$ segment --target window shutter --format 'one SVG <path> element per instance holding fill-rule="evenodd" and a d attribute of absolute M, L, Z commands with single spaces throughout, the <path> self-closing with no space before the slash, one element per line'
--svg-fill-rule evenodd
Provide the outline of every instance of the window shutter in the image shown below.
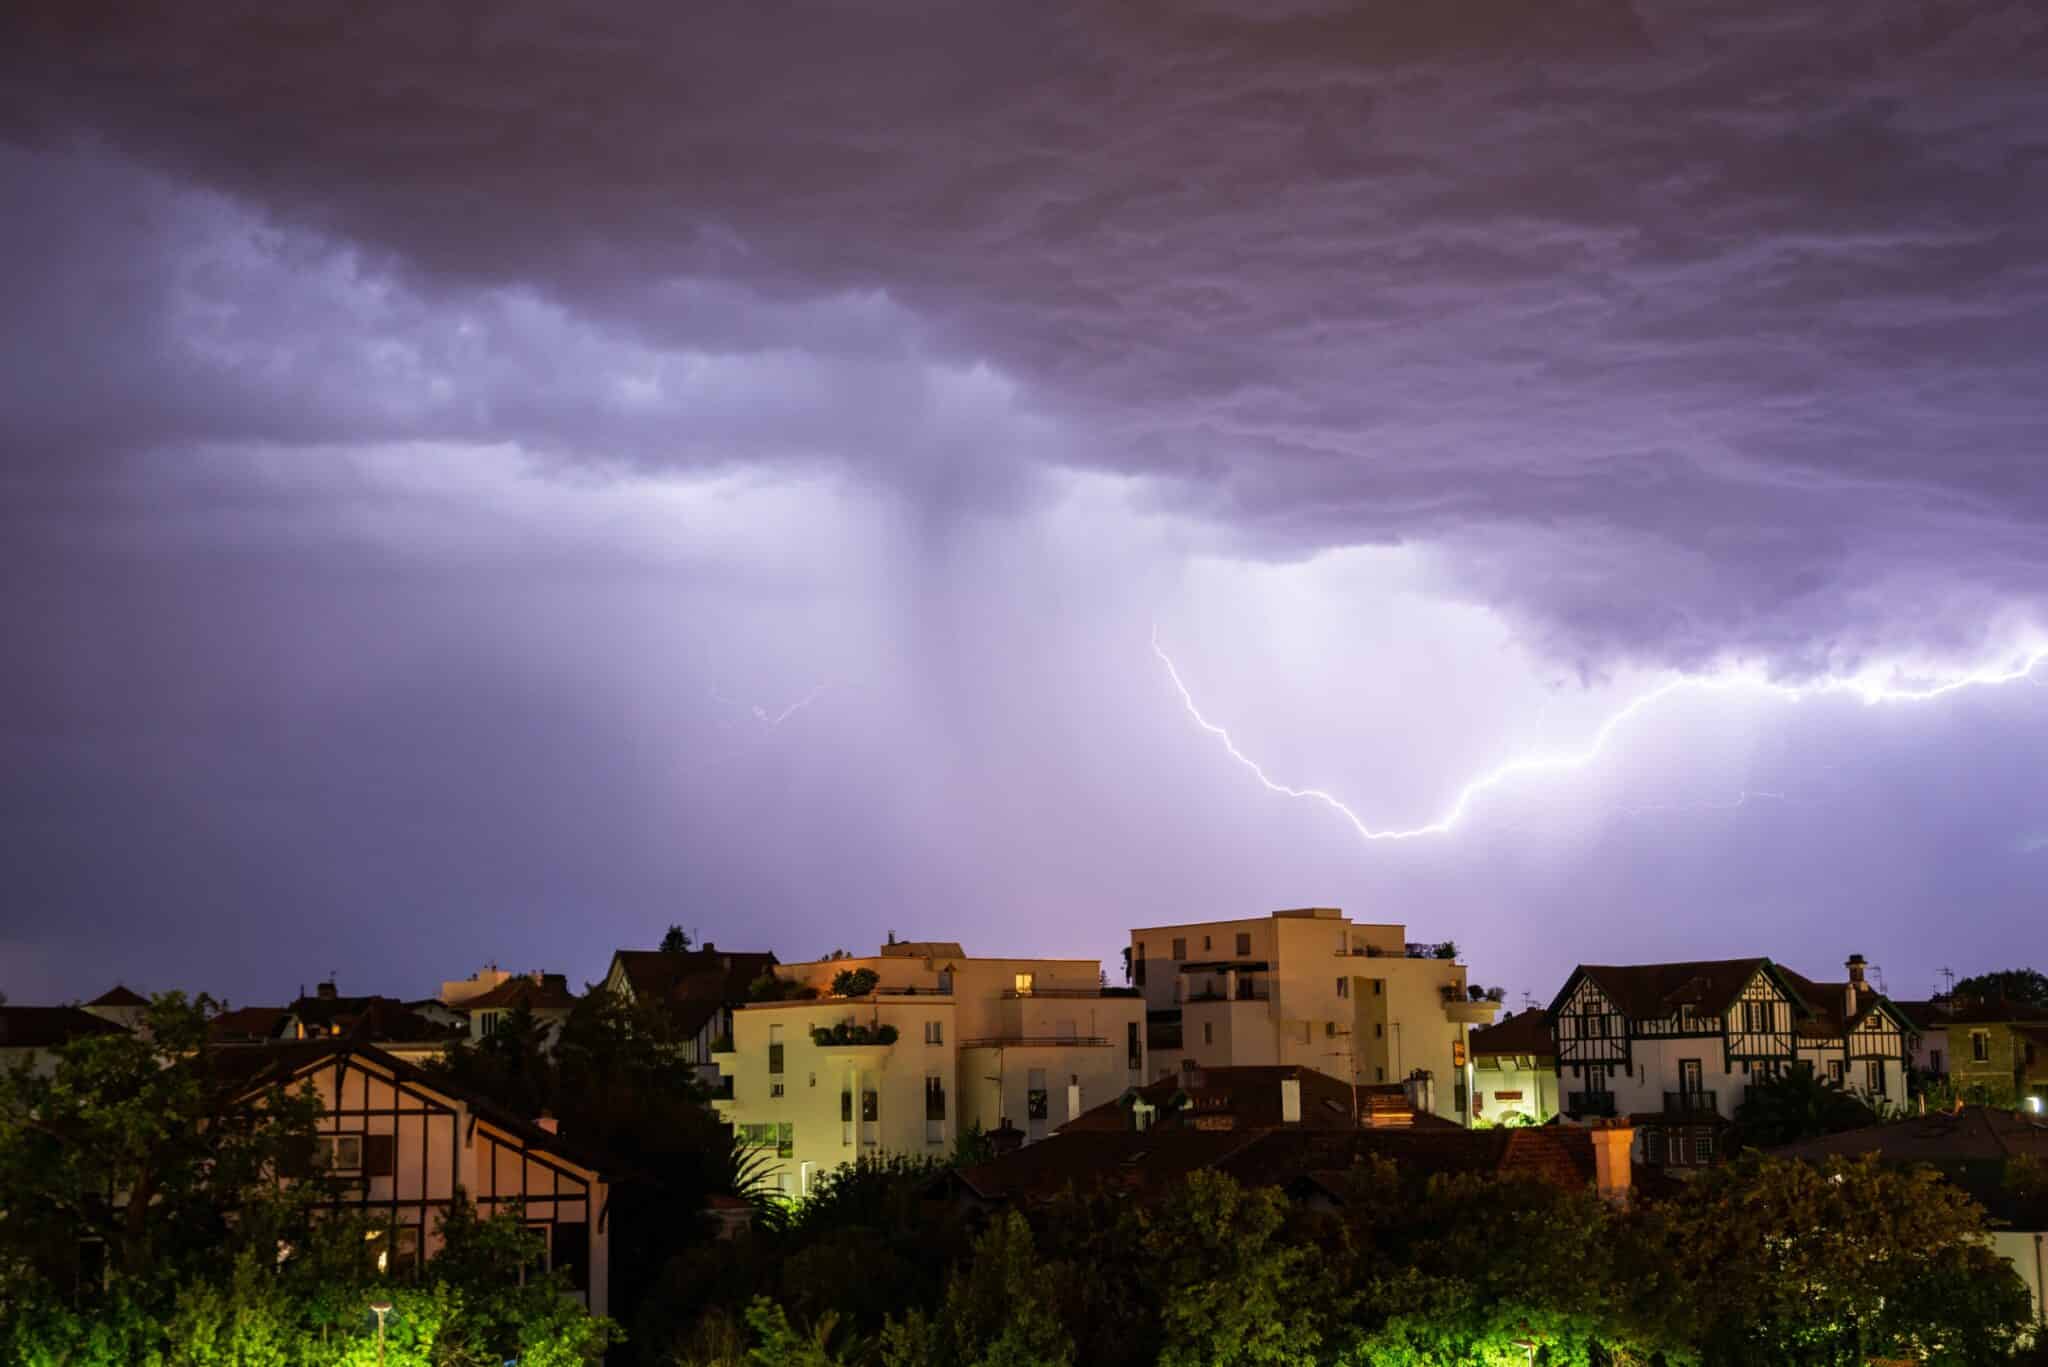
<path fill-rule="evenodd" d="M 365 1176 L 393 1176 L 395 1169 L 396 1136 L 391 1134 L 364 1134 L 363 1139 L 363 1171 Z"/>

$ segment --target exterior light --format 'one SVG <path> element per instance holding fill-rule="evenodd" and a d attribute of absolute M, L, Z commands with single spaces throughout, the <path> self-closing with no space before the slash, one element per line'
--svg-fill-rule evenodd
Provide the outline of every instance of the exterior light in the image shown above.
<path fill-rule="evenodd" d="M 389 1301 L 377 1301 L 370 1304 L 369 1308 L 377 1319 L 378 1367 L 384 1367 L 385 1357 L 385 1317 L 394 1308 Z"/>
<path fill-rule="evenodd" d="M 2039 1115 L 2043 1110 L 2043 1098 L 2039 1095 L 2031 1095 L 2028 1099 L 2028 1106 L 2031 1111 Z"/>

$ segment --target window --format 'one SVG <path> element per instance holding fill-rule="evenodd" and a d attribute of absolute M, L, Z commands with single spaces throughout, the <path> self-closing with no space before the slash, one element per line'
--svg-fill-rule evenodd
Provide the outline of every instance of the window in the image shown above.
<path fill-rule="evenodd" d="M 769 1148 L 778 1146 L 778 1126 L 773 1123 L 750 1123 L 739 1126 L 739 1138 L 743 1146 L 753 1148 Z"/>
<path fill-rule="evenodd" d="M 1141 1071 L 1143 1066 L 1143 1049 L 1139 1022 L 1127 1022 L 1127 1068 L 1132 1071 Z"/>
<path fill-rule="evenodd" d="M 1235 937 L 1235 952 L 1238 957 L 1248 957 L 1251 952 L 1251 935 L 1247 932 L 1238 932 Z"/>
<path fill-rule="evenodd" d="M 927 1045 L 938 1045 L 944 1043 L 943 1034 L 943 1022 L 939 1020 L 928 1020 L 924 1026 L 924 1040 Z"/>
<path fill-rule="evenodd" d="M 1374 1038 L 1383 1038 L 1384 1034 L 1384 1027 L 1383 1023 L 1374 1023 Z"/>
<path fill-rule="evenodd" d="M 1837 1087 L 1842 1086 L 1844 1081 L 1844 1062 L 1839 1059 L 1829 1059 L 1827 1065 L 1827 1079 L 1829 1083 Z"/>
<path fill-rule="evenodd" d="M 1212 938 L 1206 934 L 1203 938 L 1203 950 L 1208 953 L 1212 948 Z"/>
<path fill-rule="evenodd" d="M 555 1226 L 553 1234 L 554 1269 L 567 1273 L 570 1288 L 581 1293 L 589 1290 L 589 1259 L 590 1245 L 588 1224 L 580 1222 L 561 1222 Z"/>
<path fill-rule="evenodd" d="M 1185 938 L 1174 938 L 1171 943 L 1172 958 L 1177 961 L 1184 961 L 1187 957 L 1187 943 Z"/>
<path fill-rule="evenodd" d="M 871 1089 L 862 1091 L 861 1098 L 861 1118 L 864 1123 L 874 1123 L 879 1121 L 879 1097 L 877 1091 Z"/>
<path fill-rule="evenodd" d="M 785 1084 L 780 1081 L 773 1081 L 770 1085 L 770 1099 L 780 1098 L 785 1095 Z"/>
<path fill-rule="evenodd" d="M 1135 942 L 1132 967 L 1132 975 L 1134 983 L 1142 988 L 1146 982 L 1146 962 L 1144 941 Z"/>
<path fill-rule="evenodd" d="M 1383 1083 L 1385 1080 L 1385 1071 L 1384 1067 L 1375 1067 L 1376 1082 Z"/>
<path fill-rule="evenodd" d="M 1044 1069 L 1029 1070 L 1027 1081 L 1027 1133 L 1034 1139 L 1044 1135 L 1049 1117 L 1049 1094 Z"/>
<path fill-rule="evenodd" d="M 784 1070 L 784 1059 L 783 1028 L 780 1024 L 770 1024 L 769 1029 L 769 1066 L 768 1071 L 772 1074 L 781 1074 Z"/>
<path fill-rule="evenodd" d="M 1349 999 L 1349 977 L 1339 977 L 1336 981 L 1336 993 L 1338 997 Z"/>
<path fill-rule="evenodd" d="M 352 1135 L 322 1135 L 316 1143 L 316 1164 L 332 1172 L 360 1172 L 363 1167 L 363 1136 Z"/>
<path fill-rule="evenodd" d="M 853 1097 L 851 1091 L 842 1089 L 841 1097 L 840 1116 L 842 1124 L 842 1146 L 850 1146 L 853 1142 L 854 1135 L 853 1118 Z"/>
<path fill-rule="evenodd" d="M 1014 978 L 1014 991 L 1021 996 L 1028 996 L 1033 992 L 1035 985 L 1035 973 L 1017 973 Z"/>
<path fill-rule="evenodd" d="M 1943 1053 L 1940 1049 L 1929 1050 L 1929 1059 L 1930 1071 L 1936 1074 L 1943 1073 Z"/>
<path fill-rule="evenodd" d="M 1702 1132 L 1693 1137 L 1693 1156 L 1696 1163 L 1703 1164 L 1712 1163 L 1714 1155 L 1714 1139 L 1711 1134 Z"/>
<path fill-rule="evenodd" d="M 489 1037 L 495 1034 L 500 1021 L 500 1013 L 493 1011 L 488 1011 L 480 1014 L 479 1019 L 481 1037 Z"/>
<path fill-rule="evenodd" d="M 1335 1038 L 1338 1033 L 1336 1021 L 1325 1021 L 1325 1032 L 1326 1038 Z"/>
<path fill-rule="evenodd" d="M 1866 1062 L 1867 1087 L 1870 1094 L 1879 1097 L 1886 1096 L 1886 1086 L 1884 1064 L 1881 1059 L 1871 1059 Z"/>
<path fill-rule="evenodd" d="M 925 1085 L 926 1137 L 928 1143 L 943 1143 L 945 1138 L 946 1100 L 943 1078 L 937 1074 L 927 1074 Z"/>
<path fill-rule="evenodd" d="M 1213 1045 L 1213 1022 L 1203 1022 L 1203 1041 L 1205 1045 Z"/>
<path fill-rule="evenodd" d="M 937 975 L 936 990 L 939 994 L 951 994 L 953 990 L 953 971 L 949 968 L 939 971 Z"/>
<path fill-rule="evenodd" d="M 1373 995 L 1378 996 L 1383 994 L 1384 981 L 1380 979 L 1373 979 L 1372 982 Z"/>
<path fill-rule="evenodd" d="M 1989 1060 L 1989 1042 L 1988 1031 L 1972 1031 L 1970 1036 L 1973 1062 L 1985 1062 Z"/>

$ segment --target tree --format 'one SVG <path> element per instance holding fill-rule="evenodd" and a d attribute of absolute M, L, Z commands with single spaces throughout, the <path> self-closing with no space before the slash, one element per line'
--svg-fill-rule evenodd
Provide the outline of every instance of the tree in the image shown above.
<path fill-rule="evenodd" d="M 879 983 L 879 975 L 872 969 L 862 968 L 853 970 L 842 970 L 834 976 L 831 988 L 833 995 L 844 997 L 864 997 L 874 992 Z"/>
<path fill-rule="evenodd" d="M 693 943 L 691 937 L 678 925 L 671 924 L 668 928 L 659 945 L 659 951 L 663 953 L 683 953 L 688 951 Z"/>
<path fill-rule="evenodd" d="M 1901 1358 L 1957 1366 L 1998 1361 L 2009 1353 L 2028 1320 L 2027 1293 L 2007 1264 L 1987 1247 L 1982 1209 L 1932 1170 L 1885 1167 L 1874 1156 L 1853 1162 L 1833 1158 L 1824 1166 L 1754 1155 L 1703 1173 L 1672 1201 L 1644 1213 L 1640 1261 L 1677 1267 L 1684 1274 L 1638 1304 L 1646 1318 L 1658 1318 L 1673 1342 L 1689 1346 L 1706 1366 L 1860 1367 L 1874 1358 Z"/>
<path fill-rule="evenodd" d="M 1012 1210 L 995 1219 L 975 1244 L 971 1261 L 950 1280 L 941 1309 L 929 1319 L 918 1311 L 888 1325 L 883 1334 L 882 1359 L 886 1367 L 1063 1367 L 1074 1360 L 1074 1343 L 1061 1319 L 1050 1286 L 1050 1270 L 1038 1258 L 1031 1229 L 1021 1214 Z"/>
<path fill-rule="evenodd" d="M 1955 1001 L 1987 1006 L 2003 1003 L 2048 1008 L 2048 976 L 2031 968 L 1997 971 L 1966 978 L 1956 983 L 1952 993 Z"/>
<path fill-rule="evenodd" d="M 1772 1147 L 1874 1124 L 1880 1118 L 1864 1100 L 1819 1077 L 1810 1065 L 1800 1064 L 1777 1076 L 1752 1080 L 1734 1116 L 1746 1143 L 1759 1147 Z"/>

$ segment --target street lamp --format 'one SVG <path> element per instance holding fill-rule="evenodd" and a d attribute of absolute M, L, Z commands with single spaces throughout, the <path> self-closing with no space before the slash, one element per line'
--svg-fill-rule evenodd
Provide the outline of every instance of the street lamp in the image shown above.
<path fill-rule="evenodd" d="M 1532 1338 L 1518 1338 L 1511 1341 L 1511 1346 L 1525 1350 L 1530 1367 L 1534 1367 L 1535 1355 L 1538 1345 Z"/>
<path fill-rule="evenodd" d="M 378 1367 L 383 1367 L 385 1360 L 385 1317 L 394 1308 L 389 1301 L 377 1301 L 370 1304 L 369 1308 L 377 1319 Z"/>

